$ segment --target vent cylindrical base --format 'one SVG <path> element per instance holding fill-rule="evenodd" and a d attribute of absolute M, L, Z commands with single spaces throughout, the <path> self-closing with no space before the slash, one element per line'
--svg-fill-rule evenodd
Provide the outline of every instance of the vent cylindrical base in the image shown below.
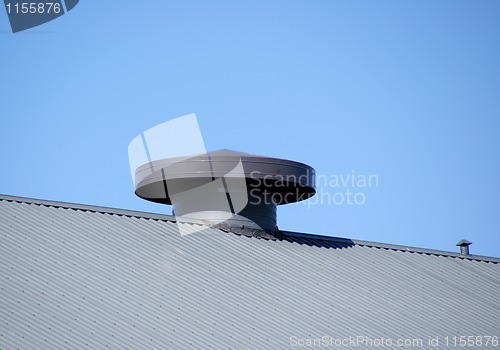
<path fill-rule="evenodd" d="M 216 194 L 205 191 L 202 193 L 197 193 L 195 198 L 185 195 L 179 196 L 172 201 L 174 216 L 203 220 L 207 225 L 215 225 L 223 223 L 225 227 L 234 227 L 238 229 L 245 229 L 262 230 L 271 235 L 275 233 L 277 225 L 277 208 L 269 193 L 255 190 L 245 199 L 246 203 L 242 210 L 237 208 L 234 198 L 241 203 L 242 199 L 233 192 L 228 193 L 219 188 Z M 228 200 L 214 201 L 213 199 L 221 196 L 221 192 Z M 244 192 L 245 198 L 248 192 Z"/>

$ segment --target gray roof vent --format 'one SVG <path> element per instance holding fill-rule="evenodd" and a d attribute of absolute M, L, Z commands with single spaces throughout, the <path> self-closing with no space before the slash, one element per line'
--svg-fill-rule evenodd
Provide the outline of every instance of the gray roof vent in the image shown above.
<path fill-rule="evenodd" d="M 456 245 L 460 247 L 460 253 L 463 255 L 469 255 L 469 246 L 473 243 L 467 240 L 463 239 L 456 244 Z"/>
<path fill-rule="evenodd" d="M 140 197 L 150 201 L 172 205 L 174 216 L 200 219 L 209 225 L 218 227 L 235 233 L 272 238 L 277 234 L 276 206 L 301 201 L 312 197 L 315 193 L 315 172 L 312 167 L 298 162 L 227 150 L 219 150 L 192 156 L 160 159 L 139 166 L 135 172 L 135 193 Z"/>

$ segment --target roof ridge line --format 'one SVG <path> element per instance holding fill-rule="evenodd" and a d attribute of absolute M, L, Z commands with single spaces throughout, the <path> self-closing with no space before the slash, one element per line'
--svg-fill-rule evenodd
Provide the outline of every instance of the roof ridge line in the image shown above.
<path fill-rule="evenodd" d="M 0 194 L 0 200 L 11 201 L 22 203 L 49 206 L 59 208 L 70 209 L 103 213 L 113 215 L 134 217 L 157 220 L 205 225 L 201 220 L 183 218 L 180 219 L 171 215 L 124 209 L 102 206 L 81 204 L 70 202 L 47 200 L 25 197 Z"/>
<path fill-rule="evenodd" d="M 201 220 L 182 218 L 181 220 L 171 215 L 154 213 L 132 210 L 101 206 L 80 204 L 76 203 L 59 201 L 47 200 L 25 197 L 8 195 L 0 193 L 0 200 L 11 201 L 22 203 L 40 205 L 70 209 L 103 213 L 113 215 L 134 217 L 164 221 L 188 223 L 202 225 L 207 225 Z M 385 249 L 404 251 L 415 253 L 458 258 L 462 259 L 500 263 L 500 258 L 488 256 L 476 255 L 463 255 L 459 253 L 431 249 L 400 245 L 377 242 L 314 234 L 280 230 L 285 236 L 301 238 L 333 241 L 341 243 L 351 243 L 357 245 Z"/>
<path fill-rule="evenodd" d="M 457 258 L 469 260 L 483 261 L 496 263 L 500 263 L 500 258 L 490 256 L 474 255 L 465 255 L 455 252 L 409 246 L 362 240 L 352 239 L 340 237 L 319 235 L 315 234 L 297 232 L 280 230 L 285 236 L 309 239 L 327 240 L 342 243 L 352 244 L 383 249 L 403 251 L 412 253 L 425 254 Z"/>

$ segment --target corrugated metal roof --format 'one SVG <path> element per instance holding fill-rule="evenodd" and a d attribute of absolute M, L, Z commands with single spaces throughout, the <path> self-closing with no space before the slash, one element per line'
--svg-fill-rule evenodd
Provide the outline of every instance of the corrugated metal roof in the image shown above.
<path fill-rule="evenodd" d="M 197 232 L 180 237 L 170 216 L 6 196 L 0 196 L 0 349 L 66 349 L 70 348 L 153 349 L 274 349 L 297 348 L 349 348 L 347 340 L 356 340 L 359 348 L 372 348 L 383 339 L 422 340 L 415 348 L 437 348 L 429 344 L 429 339 L 439 338 L 441 348 L 445 347 L 446 335 L 450 346 L 455 336 L 499 336 L 500 259 L 474 256 L 467 257 L 454 253 L 287 232 L 277 240 L 251 238 L 208 228 L 202 231 L 196 221 L 181 224 Z M 490 343 L 479 348 L 496 348 Z M 342 340 L 345 346 L 335 346 Z"/>

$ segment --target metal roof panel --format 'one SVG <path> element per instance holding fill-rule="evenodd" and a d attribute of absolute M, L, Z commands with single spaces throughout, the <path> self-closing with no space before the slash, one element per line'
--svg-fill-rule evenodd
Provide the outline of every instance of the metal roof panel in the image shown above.
<path fill-rule="evenodd" d="M 0 348 L 108 348 L 279 349 L 291 347 L 296 339 L 339 339 L 362 336 L 372 339 L 422 339 L 422 348 L 436 348 L 428 344 L 429 338 L 477 335 L 498 336 L 500 281 L 500 265 L 497 258 L 466 258 L 454 253 L 430 251 L 345 239 L 324 237 L 286 232 L 279 240 L 258 239 L 207 228 L 182 237 L 177 232 L 175 224 L 190 226 L 194 223 L 176 223 L 168 216 L 96 207 L 0 196 Z M 369 344 L 359 344 L 359 348 L 370 348 Z"/>

